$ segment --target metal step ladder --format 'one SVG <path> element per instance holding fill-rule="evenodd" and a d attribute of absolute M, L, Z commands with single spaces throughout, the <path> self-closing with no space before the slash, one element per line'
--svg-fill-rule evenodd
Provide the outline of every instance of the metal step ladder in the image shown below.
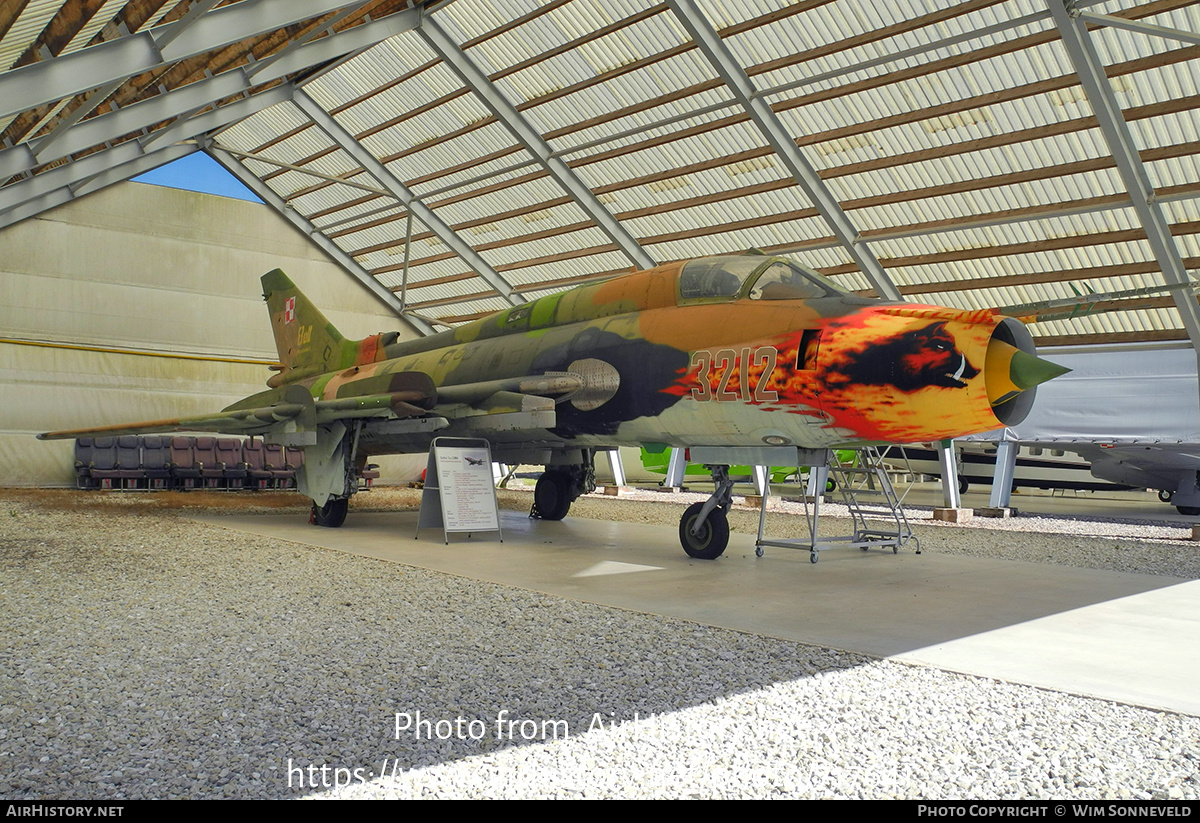
<path fill-rule="evenodd" d="M 765 546 L 810 550 L 810 562 L 816 563 L 819 551 L 846 546 L 857 547 L 865 551 L 871 548 L 890 548 L 897 554 L 900 547 L 912 542 L 920 555 L 919 539 L 912 532 L 900 498 L 896 492 L 878 449 L 869 447 L 856 450 L 856 458 L 850 463 L 841 463 L 833 451 L 826 451 L 826 463 L 812 468 L 807 494 L 802 499 L 809 535 L 808 539 L 768 539 L 764 537 L 769 485 L 762 498 L 755 554 L 762 557 Z M 821 498 L 830 477 L 834 479 L 837 489 L 850 513 L 854 527 L 853 535 L 819 537 L 819 521 Z M 871 525 L 867 519 L 890 521 L 888 526 Z"/>

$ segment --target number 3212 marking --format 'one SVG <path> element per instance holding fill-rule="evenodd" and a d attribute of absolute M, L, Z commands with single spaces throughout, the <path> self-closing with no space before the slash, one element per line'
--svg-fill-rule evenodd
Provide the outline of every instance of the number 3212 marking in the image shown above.
<path fill-rule="evenodd" d="M 698 386 L 692 389 L 691 395 L 694 400 L 700 401 L 768 403 L 778 401 L 777 391 L 765 389 L 777 363 L 777 350 L 771 346 L 762 346 L 751 349 L 747 347 L 737 351 L 730 349 L 721 349 L 714 354 L 705 350 L 693 353 L 690 365 L 697 369 Z M 761 366 L 758 380 L 751 391 L 751 373 L 746 366 L 752 362 L 756 368 Z M 712 391 L 712 382 L 716 372 L 721 374 L 716 391 Z M 740 390 L 729 389 L 729 385 L 735 375 L 739 376 L 736 384 Z"/>

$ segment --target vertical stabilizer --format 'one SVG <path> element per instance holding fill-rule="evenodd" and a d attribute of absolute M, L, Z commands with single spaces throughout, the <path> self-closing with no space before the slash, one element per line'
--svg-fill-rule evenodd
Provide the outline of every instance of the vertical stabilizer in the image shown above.
<path fill-rule="evenodd" d="M 269 381 L 270 385 L 280 385 L 339 368 L 349 352 L 351 359 L 357 344 L 346 340 L 321 312 L 279 268 L 261 277 L 264 297 L 267 303 L 278 353 L 283 370 Z"/>

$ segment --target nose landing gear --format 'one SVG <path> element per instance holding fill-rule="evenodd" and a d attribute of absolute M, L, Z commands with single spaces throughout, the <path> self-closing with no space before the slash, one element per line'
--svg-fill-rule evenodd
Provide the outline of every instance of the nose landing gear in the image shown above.
<path fill-rule="evenodd" d="M 729 527 L 727 514 L 732 501 L 733 481 L 728 478 L 728 465 L 709 465 L 715 485 L 714 492 L 707 501 L 692 504 L 684 513 L 680 522 L 679 532 L 681 545 L 688 556 L 698 559 L 716 559 L 724 553 L 729 541 Z"/>

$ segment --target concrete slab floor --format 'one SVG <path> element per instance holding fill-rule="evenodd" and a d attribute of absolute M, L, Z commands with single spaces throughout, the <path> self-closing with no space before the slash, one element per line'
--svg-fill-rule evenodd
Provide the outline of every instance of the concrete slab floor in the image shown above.
<path fill-rule="evenodd" d="M 227 528 L 631 610 L 671 616 L 717 626 L 1170 711 L 1200 715 L 1200 581 L 1001 560 L 881 550 L 839 549 L 822 553 L 819 562 L 811 565 L 807 551 L 768 548 L 766 557 L 755 557 L 753 535 L 734 534 L 725 556 L 715 561 L 691 560 L 680 550 L 675 528 L 568 518 L 561 522 L 535 521 L 518 512 L 500 511 L 504 542 L 494 535 L 452 536 L 446 546 L 440 530 L 425 528 L 417 539 L 417 512 L 354 512 L 341 529 L 317 529 L 298 516 L 202 516 L 195 519 Z"/>

